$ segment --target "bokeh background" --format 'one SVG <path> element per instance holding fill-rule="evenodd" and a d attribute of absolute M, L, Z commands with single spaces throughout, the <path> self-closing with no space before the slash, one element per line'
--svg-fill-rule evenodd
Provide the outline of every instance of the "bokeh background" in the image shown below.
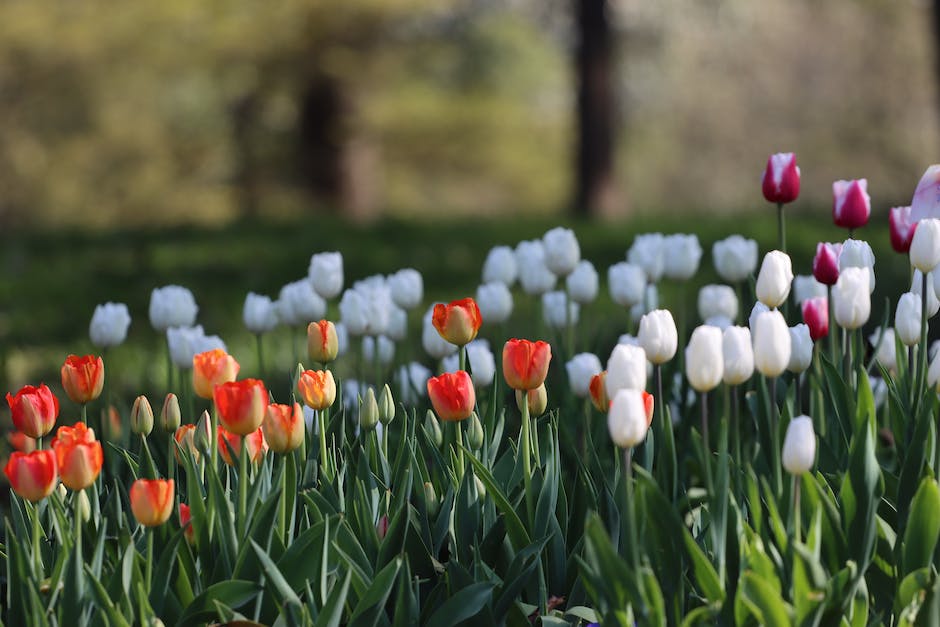
<path fill-rule="evenodd" d="M 926 0 L 359 0 L 203 1 L 3 0 L 0 7 L 0 382 L 8 391 L 40 378 L 52 381 L 66 352 L 91 352 L 86 330 L 95 304 L 111 300 L 129 303 L 133 320 L 130 339 L 114 358 L 130 373 L 162 368 L 162 340 L 151 331 L 145 314 L 152 287 L 175 282 L 194 289 L 206 331 L 251 347 L 241 324 L 241 303 L 249 290 L 276 296 L 281 284 L 303 277 L 312 252 L 343 250 L 350 280 L 411 265 L 424 273 L 429 298 L 452 298 L 473 292 L 487 248 L 538 236 L 557 223 L 573 226 L 602 275 L 643 230 L 698 232 L 707 251 L 712 241 L 735 231 L 759 239 L 764 251 L 776 241 L 773 213 L 760 196 L 759 178 L 770 152 L 795 151 L 803 173 L 802 196 L 789 211 L 795 269 L 806 274 L 816 240 L 845 237 L 830 221 L 832 180 L 867 177 L 873 201 L 872 224 L 864 231 L 879 259 L 880 290 L 903 291 L 908 269 L 900 260 L 888 264 L 887 208 L 910 203 L 913 188 L 940 148 L 938 8 Z"/>

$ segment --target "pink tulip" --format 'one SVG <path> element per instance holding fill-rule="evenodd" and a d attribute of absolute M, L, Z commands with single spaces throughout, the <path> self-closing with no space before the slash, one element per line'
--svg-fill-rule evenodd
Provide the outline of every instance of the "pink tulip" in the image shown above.
<path fill-rule="evenodd" d="M 783 204 L 789 203 L 795 200 L 799 194 L 800 188 L 800 169 L 796 164 L 795 153 L 777 153 L 769 157 L 765 171 L 762 177 L 762 189 L 765 199 L 769 202 Z"/>
<path fill-rule="evenodd" d="M 889 216 L 889 222 L 890 238 L 892 247 L 896 252 L 904 254 L 909 252 L 917 224 L 912 219 L 912 209 L 909 205 L 908 207 L 897 207 L 890 209 Z"/>
<path fill-rule="evenodd" d="M 826 285 L 834 285 L 838 279 L 839 273 L 839 258 L 842 247 L 842 243 L 830 243 L 820 242 L 817 246 L 816 254 L 813 260 L 813 275 L 817 281 Z"/>
<path fill-rule="evenodd" d="M 824 297 L 814 297 L 804 301 L 802 305 L 802 314 L 804 323 L 809 327 L 810 336 L 814 342 L 827 336 L 829 331 L 828 300 Z"/>
<path fill-rule="evenodd" d="M 834 202 L 833 207 L 833 218 L 836 225 L 844 228 L 855 229 L 864 226 L 869 220 L 871 209 L 870 197 L 867 191 L 867 179 L 862 179 L 848 181 L 840 180 L 833 183 Z"/>
<path fill-rule="evenodd" d="M 911 222 L 915 223 L 924 218 L 940 218 L 940 163 L 930 166 L 925 172 L 917 186 L 911 204 Z"/>

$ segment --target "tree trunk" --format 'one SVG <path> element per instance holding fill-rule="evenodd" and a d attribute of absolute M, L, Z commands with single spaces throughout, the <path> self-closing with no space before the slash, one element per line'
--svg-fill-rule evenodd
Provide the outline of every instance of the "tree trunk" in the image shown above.
<path fill-rule="evenodd" d="M 613 148 L 615 136 L 612 58 L 612 35 L 607 13 L 606 0 L 575 0 L 578 40 L 576 56 L 576 70 L 578 85 L 577 116 L 577 175 L 573 212 L 580 216 L 596 216 L 615 211 L 619 202 L 613 175 Z"/>

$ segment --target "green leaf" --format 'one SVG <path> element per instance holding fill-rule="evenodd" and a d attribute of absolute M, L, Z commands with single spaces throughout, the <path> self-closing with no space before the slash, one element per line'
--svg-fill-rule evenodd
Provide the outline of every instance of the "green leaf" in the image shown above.
<path fill-rule="evenodd" d="M 351 571 L 347 571 L 342 584 L 333 586 L 329 593 L 316 621 L 315 627 L 339 627 L 343 614 L 343 610 L 348 594 L 351 578 Z"/>
<path fill-rule="evenodd" d="M 256 582 L 240 580 L 228 580 L 211 585 L 193 600 L 186 609 L 179 621 L 178 625 L 200 625 L 218 617 L 215 603 L 219 602 L 231 608 L 237 609 L 255 598 L 262 589 Z"/>
<path fill-rule="evenodd" d="M 684 529 L 683 538 L 688 556 L 692 564 L 694 574 L 701 591 L 710 602 L 720 606 L 725 601 L 725 592 L 717 572 L 714 567 L 708 560 L 689 531 Z"/>
<path fill-rule="evenodd" d="M 789 614 L 788 607 L 779 594 L 769 583 L 751 571 L 746 571 L 742 576 L 738 591 L 751 610 L 756 616 L 758 623 L 770 627 L 787 627 L 791 624 Z"/>
<path fill-rule="evenodd" d="M 260 561 L 266 577 L 266 582 L 272 586 L 277 595 L 280 599 L 282 605 L 292 604 L 301 605 L 301 601 L 265 550 L 253 540 L 249 539 L 251 545 Z"/>
<path fill-rule="evenodd" d="M 487 495 L 493 498 L 499 512 L 504 515 L 510 540 L 515 550 L 520 550 L 531 543 L 529 536 L 514 506 L 510 503 L 497 484 L 489 470 L 465 448 L 466 458 L 472 465 L 476 474 L 484 484 L 487 490 Z"/>
<path fill-rule="evenodd" d="M 385 604 L 392 591 L 394 582 L 402 563 L 401 557 L 396 559 L 377 574 L 365 594 L 359 601 L 349 623 L 348 627 L 375 627 L 385 612 Z"/>
<path fill-rule="evenodd" d="M 465 587 L 449 598 L 436 610 L 427 623 L 427 627 L 446 627 L 457 624 L 478 614 L 482 609 L 492 598 L 493 583 L 481 582 Z"/>
<path fill-rule="evenodd" d="M 904 532 L 902 565 L 901 572 L 902 577 L 915 570 L 929 565 L 933 560 L 933 556 L 940 532 L 940 488 L 933 477 L 929 476 L 923 479 L 912 501 L 907 527 Z"/>
<path fill-rule="evenodd" d="M 85 570 L 91 584 L 98 604 L 103 610 L 110 624 L 119 627 L 130 627 L 130 624 L 124 616 L 118 611 L 104 587 L 94 575 L 89 567 L 86 565 Z"/>

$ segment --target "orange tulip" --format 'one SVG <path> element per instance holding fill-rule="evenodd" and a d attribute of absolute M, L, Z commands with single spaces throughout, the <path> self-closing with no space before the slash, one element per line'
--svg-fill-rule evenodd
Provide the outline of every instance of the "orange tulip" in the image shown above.
<path fill-rule="evenodd" d="M 19 431 L 14 431 L 7 434 L 7 439 L 11 447 L 15 450 L 25 453 L 29 453 L 37 449 L 37 444 L 36 439 L 26 435 Z"/>
<path fill-rule="evenodd" d="M 272 404 L 268 405 L 262 427 L 265 439 L 268 443 L 271 450 L 278 453 L 283 453 L 298 448 L 304 440 L 305 432 L 305 424 L 303 411 L 299 403 L 295 402 L 292 406 L 284 404 Z"/>
<path fill-rule="evenodd" d="M 216 385 L 235 381 L 240 368 L 239 363 L 222 349 L 216 349 L 197 354 L 193 358 L 193 387 L 198 396 L 205 399 L 213 399 L 213 392 Z"/>
<path fill-rule="evenodd" d="M 321 371 L 307 370 L 302 372 L 297 383 L 298 391 L 306 406 L 316 410 L 322 410 L 328 408 L 334 403 L 336 396 L 336 385 L 331 371 L 327 370 Z"/>
<path fill-rule="evenodd" d="M 91 355 L 81 356 L 69 355 L 61 369 L 62 384 L 69 398 L 77 404 L 84 404 L 99 397 L 103 388 L 104 376 L 104 366 L 102 358 Z"/>
<path fill-rule="evenodd" d="M 63 484 L 73 490 L 81 490 L 90 486 L 99 476 L 103 463 L 103 450 L 100 442 L 96 441 L 94 431 L 86 427 L 85 423 L 79 422 L 72 427 L 65 426 L 59 427 L 55 438 L 52 442 L 52 448 L 55 453 L 59 473 Z"/>
<path fill-rule="evenodd" d="M 241 452 L 242 436 L 218 427 L 218 447 L 220 456 L 227 465 L 234 466 L 237 459 Z M 246 445 L 249 457 L 248 458 L 251 463 L 260 463 L 268 449 L 268 445 L 265 439 L 262 429 L 258 428 L 257 430 L 247 435 Z M 234 460 L 228 448 L 234 451 Z"/>
<path fill-rule="evenodd" d="M 132 512 L 138 523 L 146 527 L 156 527 L 167 521 L 172 513 L 174 502 L 174 491 L 175 485 L 174 480 L 148 479 L 138 479 L 131 486 L 129 494 Z"/>
<path fill-rule="evenodd" d="M 54 490 L 58 481 L 58 475 L 55 454 L 51 449 L 33 451 L 27 454 L 17 451 L 12 453 L 4 469 L 6 475 L 14 492 L 26 499 L 34 502 L 42 500 Z"/>
<path fill-rule="evenodd" d="M 214 400 L 219 413 L 220 424 L 227 430 L 240 435 L 245 435 L 253 432 L 259 428 L 263 420 L 269 399 L 268 393 L 262 381 L 257 379 L 247 379 L 243 380 L 225 383 L 216 386 L 214 392 Z"/>
<path fill-rule="evenodd" d="M 518 390 L 532 390 L 538 388 L 545 381 L 551 356 L 551 346 L 542 340 L 534 342 L 522 339 L 511 339 L 504 344 L 503 355 L 503 367 L 504 377 L 510 388 Z"/>
<path fill-rule="evenodd" d="M 54 425 L 59 412 L 59 404 L 57 398 L 44 383 L 38 387 L 27 385 L 20 389 L 15 396 L 7 393 L 6 399 L 11 410 L 12 420 L 17 430 L 32 438 L 41 437 L 50 432 Z"/>
<path fill-rule="evenodd" d="M 179 519 L 181 528 L 184 529 L 184 536 L 190 545 L 194 545 L 196 540 L 194 530 L 191 521 L 191 513 L 190 508 L 188 505 L 181 503 L 179 507 Z"/>
<path fill-rule="evenodd" d="M 593 376 L 589 384 L 589 389 L 592 402 L 594 406 L 597 410 L 605 413 L 609 411 L 610 401 L 606 389 L 606 381 L 607 371 L 605 370 L 600 373 Z"/>
<path fill-rule="evenodd" d="M 442 421 L 459 421 L 469 418 L 475 405 L 475 392 L 470 375 L 464 371 L 458 371 L 454 373 L 446 373 L 436 377 L 431 377 L 427 383 L 428 394 L 435 412 Z"/>
<path fill-rule="evenodd" d="M 642 396 L 646 413 L 647 423 L 647 427 L 649 428 L 651 424 L 654 414 L 654 399 L 653 395 L 645 391 L 642 391 Z"/>
<path fill-rule="evenodd" d="M 445 305 L 440 303 L 435 305 L 432 316 L 432 323 L 442 337 L 449 342 L 458 346 L 464 346 L 475 338 L 482 323 L 482 317 L 478 306 L 473 298 L 464 298 Z"/>
<path fill-rule="evenodd" d="M 307 328 L 307 337 L 308 355 L 314 361 L 326 364 L 336 359 L 338 352 L 338 338 L 335 326 L 333 322 L 325 320 L 321 320 L 318 322 L 311 322 Z"/>
<path fill-rule="evenodd" d="M 184 451 L 189 451 L 193 457 L 194 462 L 198 464 L 201 456 L 196 441 L 196 437 L 198 428 L 198 424 L 186 424 L 180 426 L 174 433 L 175 440 Z M 205 422 L 206 428 L 204 432 L 206 442 L 210 442 L 209 422 Z M 182 464 L 179 451 L 176 451 L 177 459 Z"/>

